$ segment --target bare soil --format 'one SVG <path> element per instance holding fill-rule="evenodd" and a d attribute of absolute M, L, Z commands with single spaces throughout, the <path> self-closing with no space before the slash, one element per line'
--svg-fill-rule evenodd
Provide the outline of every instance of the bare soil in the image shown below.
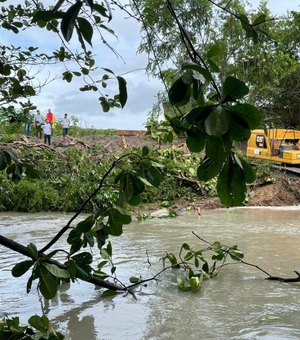
<path fill-rule="evenodd" d="M 249 186 L 249 196 L 245 205 L 248 206 L 291 206 L 300 205 L 300 176 L 275 169 L 272 175 L 272 180 L 267 182 L 259 180 L 253 185 Z M 61 136 L 53 136 L 51 148 L 59 152 L 63 152 L 69 147 L 75 147 L 79 149 L 91 148 L 95 145 L 100 145 L 109 152 L 116 152 L 128 147 L 142 147 L 146 145 L 152 148 L 168 148 L 175 144 L 188 152 L 185 144 L 182 139 L 171 144 L 166 144 L 160 145 L 148 136 L 138 135 L 116 135 L 112 136 L 94 135 L 77 138 L 70 137 L 64 142 Z M 197 201 L 192 203 L 182 198 L 176 202 L 175 207 L 194 209 L 200 213 L 204 210 L 224 207 L 218 198 L 204 198 L 200 197 Z M 15 144 L 24 143 L 28 145 L 46 147 L 41 141 L 34 138 L 27 139 L 22 136 L 19 141 L 14 142 Z"/>

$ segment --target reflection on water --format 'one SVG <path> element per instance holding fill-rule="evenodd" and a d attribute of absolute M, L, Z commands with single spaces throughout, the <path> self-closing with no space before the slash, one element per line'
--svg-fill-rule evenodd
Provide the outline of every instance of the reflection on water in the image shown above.
<path fill-rule="evenodd" d="M 61 286 L 55 299 L 47 302 L 38 295 L 34 287 L 30 294 L 26 294 L 25 287 L 29 274 L 17 279 L 12 278 L 10 271 L 13 265 L 22 259 L 6 249 L 0 246 L 0 313 L 7 312 L 11 315 L 19 314 L 23 323 L 33 314 L 46 313 L 56 326 L 72 340 L 93 339 L 265 339 L 300 339 L 299 317 L 300 307 L 300 283 L 288 284 L 264 280 L 264 274 L 251 267 L 245 267 L 238 264 L 223 268 L 218 278 L 205 282 L 202 291 L 194 294 L 179 292 L 176 287 L 176 273 L 166 273 L 159 283 L 150 283 L 138 297 L 137 301 L 129 297 L 117 296 L 105 299 L 99 299 L 100 292 L 91 285 L 83 282 L 72 284 L 70 288 L 66 285 Z M 192 234 L 192 230 L 208 241 L 219 241 L 228 245 L 238 244 L 246 255 L 245 260 L 259 265 L 275 276 L 294 276 L 293 270 L 300 270 L 299 252 L 300 232 L 300 209 L 243 209 L 206 211 L 202 216 L 190 214 L 171 219 L 153 220 L 133 224 L 125 228 L 123 237 L 112 239 L 118 276 L 124 281 L 133 275 L 149 277 L 161 268 L 160 258 L 166 250 L 177 252 L 184 241 L 200 248 L 199 242 Z M 60 229 L 68 219 L 68 215 L 50 214 L 19 214 L 1 213 L 0 233 L 25 245 L 33 241 L 40 247 L 49 241 L 54 232 Z M 148 259 L 153 266 L 148 267 Z M 61 239 L 59 246 L 64 245 Z"/>

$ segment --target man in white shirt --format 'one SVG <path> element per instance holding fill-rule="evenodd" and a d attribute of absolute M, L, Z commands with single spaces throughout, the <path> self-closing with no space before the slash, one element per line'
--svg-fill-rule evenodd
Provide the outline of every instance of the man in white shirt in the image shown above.
<path fill-rule="evenodd" d="M 65 141 L 65 138 L 68 134 L 69 127 L 70 125 L 70 121 L 67 117 L 67 112 L 66 114 L 65 112 L 64 117 L 61 122 L 63 129 L 63 141 Z"/>
<path fill-rule="evenodd" d="M 47 121 L 45 121 L 45 125 L 43 126 L 44 136 L 44 143 L 50 145 L 51 145 L 51 134 L 52 130 L 51 123 Z"/>
<path fill-rule="evenodd" d="M 36 138 L 42 138 L 42 126 L 44 122 L 44 120 L 40 112 L 40 110 L 38 110 L 37 109 L 36 114 L 34 117 L 34 124 L 36 132 Z"/>

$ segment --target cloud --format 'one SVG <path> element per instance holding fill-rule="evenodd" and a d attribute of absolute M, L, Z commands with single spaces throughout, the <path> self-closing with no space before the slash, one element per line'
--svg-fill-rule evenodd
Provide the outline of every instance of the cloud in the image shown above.
<path fill-rule="evenodd" d="M 142 129 L 147 119 L 147 115 L 156 101 L 155 94 L 164 88 L 161 82 L 148 76 L 145 71 L 147 63 L 147 56 L 138 54 L 136 52 L 140 39 L 140 26 L 136 21 L 119 10 L 113 12 L 113 19 L 107 26 L 115 31 L 116 36 L 111 35 L 105 30 L 101 30 L 102 37 L 121 57 L 116 56 L 102 41 L 100 37 L 95 35 L 93 42 L 93 51 L 98 66 L 108 68 L 114 71 L 116 75 L 122 75 L 126 78 L 128 90 L 128 101 L 124 109 L 113 109 L 107 113 L 103 113 L 98 100 L 99 94 L 95 92 L 82 92 L 78 89 L 83 84 L 82 79 L 76 78 L 69 84 L 59 79 L 52 82 L 43 89 L 42 93 L 32 99 L 43 114 L 50 107 L 59 118 L 66 112 L 79 118 L 82 126 L 102 128 L 129 129 Z M 17 35 L 2 29 L 1 43 L 14 44 L 24 46 L 39 46 L 42 52 L 60 48 L 61 42 L 57 36 L 43 29 L 38 28 L 26 30 Z M 272 12 L 285 14 L 287 9 L 292 10 L 299 9 L 298 1 L 291 0 L 283 2 L 272 0 L 268 2 Z M 64 71 L 63 65 L 49 65 L 41 70 L 37 69 L 39 80 L 47 79 L 49 72 L 56 77 Z M 113 95 L 118 92 L 117 82 L 109 84 L 106 90 Z M 75 33 L 69 45 L 73 49 L 79 46 Z M 259 0 L 252 1 L 253 7 L 257 7 Z M 99 69 L 97 75 L 101 74 Z"/>

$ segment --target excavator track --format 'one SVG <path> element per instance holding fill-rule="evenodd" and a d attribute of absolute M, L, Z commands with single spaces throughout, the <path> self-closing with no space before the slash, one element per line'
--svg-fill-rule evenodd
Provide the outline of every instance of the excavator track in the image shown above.
<path fill-rule="evenodd" d="M 278 166 L 280 165 L 274 165 L 271 167 L 278 169 L 282 170 L 280 171 L 285 171 L 293 173 L 299 176 L 300 176 L 300 167 L 293 167 L 284 165 Z"/>

